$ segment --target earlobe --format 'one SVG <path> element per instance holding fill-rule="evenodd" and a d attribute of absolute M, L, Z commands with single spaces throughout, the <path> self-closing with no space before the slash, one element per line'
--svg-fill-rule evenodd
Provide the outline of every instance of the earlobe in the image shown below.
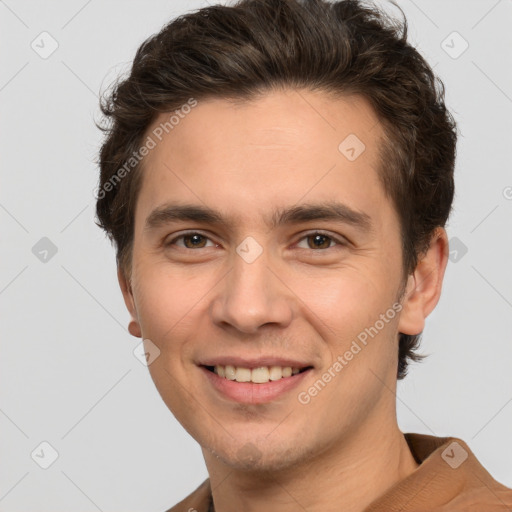
<path fill-rule="evenodd" d="M 132 319 L 129 323 L 128 328 L 129 333 L 133 336 L 136 337 L 141 338 L 142 336 L 140 326 L 137 321 L 136 321 Z"/>
<path fill-rule="evenodd" d="M 426 317 L 433 311 L 439 300 L 445 271 L 448 259 L 448 242 L 446 231 L 439 227 L 433 232 L 429 248 L 420 260 L 413 273 L 409 276 L 403 300 L 403 306 L 398 327 L 399 332 L 404 334 L 415 335 L 419 334 L 423 331 Z"/>
<path fill-rule="evenodd" d="M 131 285 L 120 268 L 118 267 L 117 273 L 118 279 L 119 284 L 122 292 L 125 304 L 132 318 L 129 323 L 128 328 L 129 333 L 133 336 L 141 338 L 142 336 L 140 325 L 138 321 L 138 317 L 133 296 Z"/>

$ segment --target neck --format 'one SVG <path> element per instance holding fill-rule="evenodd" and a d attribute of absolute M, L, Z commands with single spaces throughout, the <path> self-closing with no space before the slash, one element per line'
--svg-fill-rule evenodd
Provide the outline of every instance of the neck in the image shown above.
<path fill-rule="evenodd" d="M 261 472 L 235 470 L 207 452 L 203 451 L 210 478 L 215 512 L 235 512 L 241 510 L 252 512 L 267 510 L 270 502 L 274 512 L 296 512 L 297 508 L 311 512 L 338 512 L 342 508 L 343 512 L 360 512 L 392 486 L 413 472 L 418 466 L 411 453 L 404 437 L 395 421 L 387 426 L 373 422 L 373 426 L 363 425 L 357 431 L 329 447 L 316 457 L 284 470 Z"/>

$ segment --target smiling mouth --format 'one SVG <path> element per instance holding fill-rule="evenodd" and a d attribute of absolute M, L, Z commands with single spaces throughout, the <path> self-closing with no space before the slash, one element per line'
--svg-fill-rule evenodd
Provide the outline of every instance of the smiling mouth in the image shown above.
<path fill-rule="evenodd" d="M 247 383 L 264 384 L 269 382 L 278 381 L 304 372 L 314 367 L 310 366 L 301 368 L 286 366 L 288 367 L 274 366 L 265 366 L 254 368 L 250 368 L 228 365 L 218 365 L 214 366 L 204 366 L 206 369 L 224 379 L 241 383 Z"/>

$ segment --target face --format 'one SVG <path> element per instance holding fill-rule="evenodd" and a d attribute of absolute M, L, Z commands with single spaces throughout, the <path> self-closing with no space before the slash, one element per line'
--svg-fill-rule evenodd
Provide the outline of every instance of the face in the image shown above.
<path fill-rule="evenodd" d="M 403 277 L 399 219 L 378 178 L 381 126 L 366 99 L 354 96 L 335 99 L 319 92 L 285 90 L 243 104 L 217 100 L 200 101 L 151 151 L 145 159 L 143 180 L 136 205 L 131 284 L 122 286 L 126 303 L 150 354 L 158 355 L 148 369 L 166 405 L 208 454 L 213 454 L 232 467 L 268 469 L 288 468 L 364 432 L 377 431 L 393 417 L 396 380 L 398 333 L 403 312 L 397 300 Z M 168 113 L 157 119 L 147 134 L 170 117 Z"/>

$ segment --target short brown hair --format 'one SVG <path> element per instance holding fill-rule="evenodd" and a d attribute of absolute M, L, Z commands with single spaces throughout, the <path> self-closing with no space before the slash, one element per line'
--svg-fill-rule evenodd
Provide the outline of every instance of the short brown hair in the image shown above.
<path fill-rule="evenodd" d="M 386 195 L 392 201 L 400 219 L 401 229 L 404 283 L 428 247 L 435 228 L 444 226 L 450 213 L 454 192 L 453 175 L 457 134 L 455 123 L 444 103 L 444 86 L 417 50 L 407 43 L 407 21 L 392 18 L 375 7 L 356 0 L 330 2 L 323 0 L 242 0 L 231 6 L 214 5 L 178 17 L 142 44 L 137 51 L 129 76 L 117 82 L 102 100 L 101 108 L 107 122 L 101 128 L 106 134 L 100 153 L 100 178 L 96 208 L 98 223 L 116 245 L 118 267 L 126 276 L 130 277 L 135 206 L 141 182 L 142 161 L 120 175 L 119 171 L 141 147 L 146 131 L 158 114 L 173 111 L 191 99 L 217 98 L 248 100 L 273 89 L 287 87 L 322 91 L 337 94 L 360 94 L 370 102 L 383 126 L 386 140 L 381 149 L 382 164 L 379 174 Z M 405 378 L 409 358 L 418 362 L 423 356 L 415 353 L 422 334 L 413 336 L 400 333 L 397 378 Z"/>

